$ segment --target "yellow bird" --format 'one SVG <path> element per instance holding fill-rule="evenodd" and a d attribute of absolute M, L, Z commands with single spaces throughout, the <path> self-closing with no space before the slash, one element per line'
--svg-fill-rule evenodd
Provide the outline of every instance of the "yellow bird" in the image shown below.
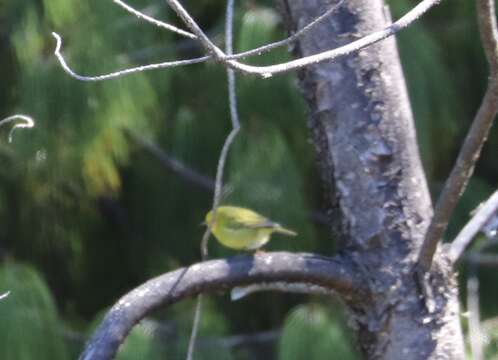
<path fill-rule="evenodd" d="M 289 230 L 257 213 L 249 209 L 232 206 L 221 206 L 217 208 L 215 220 L 211 228 L 212 233 L 221 244 L 229 248 L 237 250 L 257 250 L 268 242 L 272 233 L 278 233 L 290 236 L 298 235 L 293 231 Z M 210 225 L 213 220 L 213 212 L 209 211 L 205 218 L 205 224 Z"/>

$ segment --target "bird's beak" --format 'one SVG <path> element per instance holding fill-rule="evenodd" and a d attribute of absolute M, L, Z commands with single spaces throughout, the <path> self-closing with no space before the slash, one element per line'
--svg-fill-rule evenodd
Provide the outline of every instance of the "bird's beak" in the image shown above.
<path fill-rule="evenodd" d="M 206 226 L 206 224 L 207 226 L 206 221 L 202 221 L 199 225 L 200 226 Z"/>

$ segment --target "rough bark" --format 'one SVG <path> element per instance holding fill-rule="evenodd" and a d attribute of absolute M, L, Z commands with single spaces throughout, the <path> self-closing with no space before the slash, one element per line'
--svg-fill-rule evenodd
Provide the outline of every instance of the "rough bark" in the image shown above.
<path fill-rule="evenodd" d="M 316 151 L 333 235 L 340 245 L 341 252 L 352 259 L 360 269 L 374 297 L 364 302 L 349 302 L 358 337 L 358 342 L 367 359 L 463 359 L 463 342 L 459 323 L 458 292 L 450 264 L 440 253 L 435 260 L 428 284 L 426 298 L 423 302 L 413 274 L 414 264 L 432 214 L 432 206 L 418 152 L 412 115 L 394 38 L 390 38 L 357 53 L 332 62 L 308 67 L 299 73 L 301 91 L 309 106 L 309 125 Z M 382 0 L 348 0 L 335 14 L 301 39 L 293 49 L 295 57 L 306 56 L 343 45 L 386 25 L 391 21 Z M 293 32 L 302 27 L 333 4 L 329 0 L 279 0 L 288 31 Z"/>

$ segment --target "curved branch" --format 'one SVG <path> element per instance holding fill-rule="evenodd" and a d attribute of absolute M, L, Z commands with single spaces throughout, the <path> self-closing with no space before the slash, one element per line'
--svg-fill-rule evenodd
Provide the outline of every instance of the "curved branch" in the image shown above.
<path fill-rule="evenodd" d="M 127 11 L 132 14 L 136 16 L 140 19 L 142 19 L 156 26 L 173 32 L 179 35 L 192 39 L 198 38 L 193 34 L 189 32 L 185 31 L 170 24 L 161 21 L 149 16 L 142 12 L 137 10 L 131 6 L 120 0 L 111 0 L 116 4 L 120 6 Z"/>
<path fill-rule="evenodd" d="M 260 55 L 264 53 L 268 52 L 276 48 L 291 44 L 306 34 L 324 21 L 338 9 L 342 6 L 345 0 L 340 0 L 332 6 L 325 12 L 294 33 L 290 36 L 284 39 L 271 43 L 249 50 L 239 53 L 232 55 L 225 56 L 227 60 L 241 59 L 249 56 L 256 55 Z"/>
<path fill-rule="evenodd" d="M 478 111 L 473 121 L 458 155 L 456 162 L 444 186 L 435 208 L 433 217 L 426 234 L 418 259 L 418 267 L 421 274 L 430 270 L 433 258 L 439 243 L 443 237 L 454 209 L 465 190 L 470 179 L 494 120 L 498 112 L 498 30 L 496 20 L 494 0 L 476 0 L 476 5 L 478 22 L 482 44 L 487 58 L 490 71 L 487 89 Z"/>
<path fill-rule="evenodd" d="M 308 56 L 287 62 L 274 65 L 264 66 L 255 66 L 249 65 L 233 60 L 227 60 L 227 55 L 210 40 L 191 16 L 177 0 L 166 0 L 169 6 L 174 10 L 184 23 L 197 37 L 200 43 L 210 55 L 212 55 L 219 61 L 234 69 L 238 70 L 246 74 L 255 74 L 267 78 L 279 73 L 283 73 L 302 68 L 309 65 L 314 65 L 356 52 L 368 46 L 394 35 L 401 30 L 407 27 L 417 20 L 430 9 L 441 2 L 443 0 L 423 0 L 410 11 L 393 23 L 383 29 L 372 33 L 344 46 L 317 54 Z"/>
<path fill-rule="evenodd" d="M 10 291 L 8 291 L 2 294 L 0 294 L 0 300 L 2 300 L 8 297 L 10 293 Z"/>
<path fill-rule="evenodd" d="M 103 75 L 89 76 L 80 75 L 73 71 L 69 66 L 61 53 L 62 45 L 62 38 L 57 32 L 51 32 L 56 41 L 56 46 L 54 53 L 59 63 L 65 72 L 75 79 L 82 81 L 92 82 L 108 80 L 134 73 L 167 68 L 195 64 L 204 62 L 210 59 L 210 56 L 206 56 L 189 59 L 169 61 L 130 68 L 125 69 Z"/>
<path fill-rule="evenodd" d="M 63 69 L 69 75 L 81 81 L 102 81 L 138 72 L 188 65 L 204 62 L 213 58 L 231 68 L 245 74 L 259 75 L 263 78 L 268 78 L 276 74 L 289 72 L 300 69 L 309 65 L 315 65 L 326 61 L 330 61 L 359 51 L 362 49 L 394 35 L 412 24 L 433 7 L 443 0 L 424 0 L 398 20 L 384 28 L 338 48 L 279 64 L 264 66 L 253 66 L 234 60 L 258 54 L 294 41 L 330 15 L 337 7 L 332 8 L 303 28 L 294 35 L 284 40 L 237 54 L 226 54 L 212 42 L 190 15 L 177 0 L 166 0 L 169 5 L 180 17 L 209 54 L 198 58 L 165 62 L 136 67 L 98 76 L 83 76 L 76 73 L 69 67 L 60 52 L 62 41 L 58 34 L 52 33 L 58 42 L 54 53 Z M 338 5 L 343 4 L 340 0 Z"/>
<path fill-rule="evenodd" d="M 192 297 L 202 293 L 211 293 L 232 288 L 236 286 L 265 282 L 307 283 L 330 289 L 350 299 L 365 298 L 367 293 L 358 277 L 353 265 L 346 258 L 329 258 L 312 254 L 294 254 L 286 252 L 260 253 L 253 256 L 244 255 L 226 259 L 213 260 L 199 263 L 170 272 L 150 280 L 122 297 L 109 311 L 89 342 L 79 360 L 98 360 L 111 359 L 134 325 L 158 307 L 172 304 L 188 297 Z"/>
<path fill-rule="evenodd" d="M 468 222 L 457 236 L 451 245 L 450 252 L 450 257 L 453 262 L 457 261 L 474 238 L 481 230 L 495 213 L 498 209 L 498 189 L 492 195 L 477 211 L 470 221 Z"/>
<path fill-rule="evenodd" d="M 302 68 L 311 65 L 316 65 L 323 62 L 333 60 L 359 51 L 382 40 L 394 35 L 412 24 L 433 7 L 438 4 L 443 0 L 423 0 L 411 10 L 399 19 L 381 30 L 376 31 L 357 40 L 338 48 L 326 51 L 275 65 L 261 66 L 254 66 L 231 60 L 226 61 L 227 65 L 244 73 L 258 75 L 267 78 L 280 73 L 284 73 Z"/>
<path fill-rule="evenodd" d="M 215 185 L 215 180 L 185 165 L 184 163 L 165 152 L 156 144 L 143 137 L 138 133 L 129 129 L 125 129 L 126 134 L 134 141 L 158 159 L 161 164 L 166 168 L 172 171 L 192 184 L 196 185 L 207 191 L 214 191 Z"/>
<path fill-rule="evenodd" d="M 8 137 L 9 143 L 12 142 L 13 132 L 18 128 L 32 128 L 36 125 L 35 124 L 34 120 L 29 116 L 21 114 L 16 114 L 3 119 L 0 119 L 0 126 L 4 125 L 8 123 L 16 120 L 20 120 L 24 122 L 15 124 L 10 131 Z"/>

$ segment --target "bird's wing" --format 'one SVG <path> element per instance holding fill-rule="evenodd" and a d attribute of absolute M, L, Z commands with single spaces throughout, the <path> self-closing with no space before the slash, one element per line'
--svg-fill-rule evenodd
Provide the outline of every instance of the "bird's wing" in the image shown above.
<path fill-rule="evenodd" d="M 265 219 L 265 220 L 258 223 L 250 224 L 246 226 L 254 229 L 263 228 L 273 228 L 281 226 L 277 223 L 270 221 L 272 220 Z"/>
<path fill-rule="evenodd" d="M 235 230 L 245 228 L 251 228 L 255 229 L 266 228 L 273 228 L 279 225 L 262 216 L 258 214 L 251 211 L 243 212 L 239 212 L 236 216 L 225 216 L 225 226 Z"/>

